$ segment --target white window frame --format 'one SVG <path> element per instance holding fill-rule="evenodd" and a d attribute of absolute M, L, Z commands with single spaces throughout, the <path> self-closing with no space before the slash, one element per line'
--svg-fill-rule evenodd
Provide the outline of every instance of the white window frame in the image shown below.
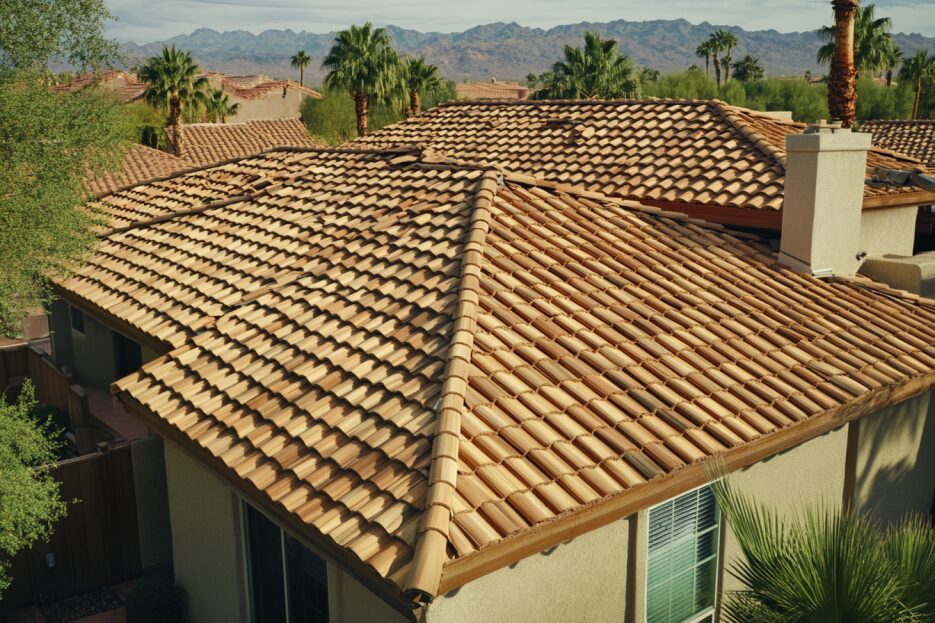
<path fill-rule="evenodd" d="M 681 623 L 699 623 L 712 616 L 717 610 L 719 602 L 722 576 L 721 567 L 723 563 L 722 556 L 723 549 L 724 527 L 723 517 L 718 507 L 718 518 L 717 525 L 709 530 L 718 533 L 717 547 L 712 557 L 715 561 L 715 577 L 714 598 L 712 606 L 691 618 Z M 649 533 L 650 512 L 655 509 L 683 496 L 688 495 L 706 487 L 710 487 L 712 483 L 706 483 L 685 491 L 675 496 L 648 508 L 645 513 L 646 523 L 644 534 L 645 559 L 643 573 L 644 577 L 643 586 L 643 606 L 642 623 L 647 623 L 648 613 L 649 563 Z"/>

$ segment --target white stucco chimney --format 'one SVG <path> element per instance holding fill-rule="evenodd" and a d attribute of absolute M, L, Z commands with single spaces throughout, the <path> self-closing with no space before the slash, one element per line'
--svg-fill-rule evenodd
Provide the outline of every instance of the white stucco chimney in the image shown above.
<path fill-rule="evenodd" d="M 800 272 L 809 272 L 818 276 L 853 275 L 862 263 L 858 257 L 861 234 L 861 218 L 867 155 L 872 142 L 870 133 L 856 133 L 838 126 L 821 124 L 811 126 L 802 134 L 786 136 L 787 156 L 780 251 L 780 262 Z"/>

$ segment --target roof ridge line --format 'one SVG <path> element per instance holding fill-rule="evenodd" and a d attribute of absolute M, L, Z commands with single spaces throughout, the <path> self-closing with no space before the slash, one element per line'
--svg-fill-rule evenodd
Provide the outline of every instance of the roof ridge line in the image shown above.
<path fill-rule="evenodd" d="M 764 155 L 777 161 L 777 162 L 784 170 L 787 164 L 785 151 L 778 149 L 763 136 L 751 128 L 736 115 L 737 112 L 746 110 L 731 106 L 720 100 L 712 100 L 710 104 L 712 108 L 736 130 L 753 143 Z M 771 121 L 766 117 L 759 117 L 766 121 Z"/>
<path fill-rule="evenodd" d="M 482 252 L 490 226 L 490 206 L 500 187 L 500 174 L 493 170 L 484 174 L 478 182 L 468 235 L 462 256 L 461 277 L 455 318 L 437 410 L 437 425 L 434 437 L 425 503 L 417 534 L 411 568 L 403 590 L 414 601 L 429 602 L 436 598 L 447 553 L 459 462 L 458 453 L 461 430 L 461 414 L 464 407 L 468 375 L 478 311 Z"/>
<path fill-rule="evenodd" d="M 501 106 L 505 105 L 520 106 L 548 106 L 552 105 L 561 106 L 600 105 L 651 104 L 690 104 L 705 105 L 717 100 L 686 98 L 671 98 L 643 97 L 641 98 L 623 98 L 602 100 L 598 99 L 561 99 L 545 100 L 527 99 L 523 100 L 497 99 L 458 99 L 439 103 L 435 108 L 456 106 L 487 105 Z"/>

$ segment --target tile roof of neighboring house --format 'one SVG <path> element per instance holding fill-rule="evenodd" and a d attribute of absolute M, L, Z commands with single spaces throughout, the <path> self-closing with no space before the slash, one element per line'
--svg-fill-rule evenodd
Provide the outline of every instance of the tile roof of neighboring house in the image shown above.
<path fill-rule="evenodd" d="M 475 165 L 452 165 L 415 152 L 372 153 L 349 150 L 295 150 L 253 157 L 245 169 L 281 166 L 278 182 L 246 197 L 113 232 L 104 238 L 89 268 L 58 287 L 71 300 L 79 299 L 177 348 L 115 384 L 122 400 L 157 430 L 212 466 L 287 527 L 345 563 L 384 594 L 430 597 L 447 592 L 466 581 L 704 482 L 703 460 L 721 453 L 729 468 L 750 464 L 867 413 L 930 388 L 935 382 L 935 303 L 856 278 L 822 280 L 781 267 L 769 246 L 673 213 Z"/>
<path fill-rule="evenodd" d="M 513 83 L 491 82 L 486 83 L 478 82 L 466 82 L 464 83 L 456 83 L 455 88 L 457 97 L 463 99 L 505 99 L 522 100 L 527 98 L 530 92 L 529 88 L 523 85 Z"/>
<path fill-rule="evenodd" d="M 234 123 L 200 123 L 184 125 L 184 137 L 182 157 L 199 165 L 219 162 L 284 146 L 313 147 L 320 145 L 309 134 L 307 128 L 300 119 L 269 119 Z M 168 141 L 172 142 L 174 134 L 171 127 L 166 129 Z"/>
<path fill-rule="evenodd" d="M 132 102 L 141 98 L 148 85 L 144 82 L 139 81 L 137 77 L 129 72 L 118 70 L 109 70 L 104 72 L 80 74 L 67 84 L 54 85 L 49 89 L 53 92 L 73 92 L 95 84 L 104 90 L 115 93 L 119 99 L 125 102 Z M 116 82 L 123 82 L 119 87 Z"/>
<path fill-rule="evenodd" d="M 303 86 L 290 80 L 275 79 L 265 75 L 226 75 L 214 72 L 208 72 L 204 76 L 220 81 L 225 92 L 247 99 L 258 99 L 267 97 L 271 92 L 282 93 L 283 89 L 292 89 L 300 91 L 311 97 L 318 98 L 322 97 L 320 93 L 308 87 Z"/>
<path fill-rule="evenodd" d="M 122 162 L 120 171 L 101 175 L 93 179 L 90 184 L 91 191 L 96 195 L 100 195 L 111 192 L 119 188 L 162 177 L 166 177 L 194 166 L 191 162 L 160 150 L 154 149 L 143 145 L 135 144 L 128 148 Z"/>
<path fill-rule="evenodd" d="M 521 173 L 589 188 L 663 207 L 671 207 L 719 222 L 779 229 L 784 189 L 785 136 L 804 131 L 805 125 L 713 101 L 644 99 L 615 101 L 580 101 L 450 102 L 370 134 L 356 143 L 370 146 L 421 145 L 458 159 L 488 162 Z M 933 199 L 932 193 L 924 193 L 913 187 L 878 187 L 866 186 L 865 207 L 903 202 L 914 206 Z M 913 168 L 918 163 L 883 150 L 872 150 L 868 157 L 868 175 L 874 167 Z"/>
<path fill-rule="evenodd" d="M 865 121 L 860 124 L 860 130 L 872 133 L 874 145 L 911 156 L 924 163 L 929 167 L 935 167 L 935 120 L 900 121 L 888 120 L 879 120 L 875 121 Z"/>

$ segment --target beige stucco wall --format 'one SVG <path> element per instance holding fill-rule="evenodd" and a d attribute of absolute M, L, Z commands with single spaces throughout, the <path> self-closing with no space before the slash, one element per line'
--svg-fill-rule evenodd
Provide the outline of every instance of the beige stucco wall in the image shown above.
<path fill-rule="evenodd" d="M 274 119 L 286 118 L 295 119 L 300 117 L 301 103 L 308 95 L 295 89 L 287 89 L 286 97 L 282 97 L 282 90 L 272 92 L 262 99 L 246 99 L 230 95 L 230 102 L 240 104 L 240 109 L 235 116 L 228 118 L 228 122 L 241 122 L 253 120 Z"/>
<path fill-rule="evenodd" d="M 343 571 L 335 563 L 329 563 L 328 568 L 329 596 L 329 618 L 331 623 L 354 623 L 363 622 L 384 623 L 405 623 L 409 620 L 365 587 L 351 575 Z"/>
<path fill-rule="evenodd" d="M 874 279 L 898 289 L 906 290 L 928 298 L 935 298 L 935 250 L 910 256 L 891 255 L 872 257 L 868 257 L 861 268 L 861 272 L 866 273 Z"/>
<path fill-rule="evenodd" d="M 437 599 L 426 608 L 424 623 L 533 623 L 573 621 L 583 623 L 623 622 L 626 609 L 628 533 L 628 520 L 619 520 L 609 525 L 583 535 L 550 550 L 524 559 L 514 565 L 497 570 Z"/>
<path fill-rule="evenodd" d="M 733 473 L 730 477 L 732 485 L 739 491 L 750 495 L 783 513 L 794 513 L 802 504 L 815 503 L 826 503 L 840 506 L 844 495 L 847 446 L 847 427 L 842 427 L 818 437 L 776 456 Z M 723 529 L 722 590 L 734 590 L 741 587 L 728 571 L 732 562 L 742 557 L 742 552 L 728 525 Z"/>
<path fill-rule="evenodd" d="M 857 421 L 858 444 L 854 498 L 856 504 L 870 511 L 878 518 L 885 521 L 896 520 L 908 512 L 930 512 L 935 494 L 935 403 L 930 392 Z"/>
<path fill-rule="evenodd" d="M 898 208 L 863 210 L 861 219 L 860 240 L 859 251 L 866 253 L 870 256 L 877 256 L 889 254 L 910 256 L 913 252 L 916 219 L 919 207 L 904 207 Z"/>
<path fill-rule="evenodd" d="M 190 623 L 244 623 L 248 622 L 242 546 L 242 533 L 238 499 L 219 478 L 197 463 L 167 440 L 164 445 L 171 525 L 175 578 L 188 592 Z"/>

